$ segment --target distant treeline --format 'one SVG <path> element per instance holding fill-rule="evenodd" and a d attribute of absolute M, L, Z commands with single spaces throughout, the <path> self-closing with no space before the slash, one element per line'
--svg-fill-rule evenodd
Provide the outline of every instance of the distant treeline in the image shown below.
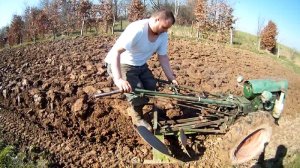
<path fill-rule="evenodd" d="M 100 31 L 106 33 L 111 32 L 113 33 L 116 22 L 124 20 L 131 22 L 139 19 L 148 18 L 153 11 L 160 8 L 168 8 L 172 10 L 176 19 L 176 24 L 191 26 L 197 30 L 197 38 L 207 39 L 222 42 L 231 42 L 233 25 L 236 21 L 233 16 L 233 8 L 228 4 L 226 0 L 175 0 L 171 1 L 165 0 L 99 0 L 97 4 L 89 0 L 40 0 L 39 7 L 27 6 L 23 15 L 14 15 L 12 20 L 9 26 L 1 28 L 0 33 L 0 49 L 8 45 L 10 46 L 23 43 L 45 38 L 46 35 L 51 36 L 55 39 L 58 35 L 69 35 L 72 33 L 80 31 L 81 36 L 85 32 L 92 29 L 98 33 Z"/>

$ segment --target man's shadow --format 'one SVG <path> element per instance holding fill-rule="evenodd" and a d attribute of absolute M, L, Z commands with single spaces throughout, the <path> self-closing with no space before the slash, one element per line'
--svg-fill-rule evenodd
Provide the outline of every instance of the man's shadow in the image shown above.
<path fill-rule="evenodd" d="M 264 160 L 264 156 L 265 152 L 264 150 L 263 152 L 260 156 L 257 163 L 253 166 L 251 167 L 254 168 L 283 168 L 283 160 L 287 153 L 287 148 L 283 145 L 279 145 L 277 148 L 277 150 L 274 158 L 266 160 Z"/>

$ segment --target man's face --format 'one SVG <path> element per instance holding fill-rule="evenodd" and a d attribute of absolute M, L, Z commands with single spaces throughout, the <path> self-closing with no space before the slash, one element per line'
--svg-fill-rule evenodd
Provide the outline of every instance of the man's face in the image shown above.
<path fill-rule="evenodd" d="M 161 18 L 157 18 L 156 21 L 154 32 L 155 33 L 160 34 L 168 31 L 168 30 L 172 25 L 172 20 L 170 19 L 166 19 L 166 20 Z"/>

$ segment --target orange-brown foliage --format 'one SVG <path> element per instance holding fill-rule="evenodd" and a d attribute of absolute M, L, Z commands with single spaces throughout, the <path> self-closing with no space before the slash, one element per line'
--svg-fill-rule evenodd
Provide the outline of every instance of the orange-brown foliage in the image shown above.
<path fill-rule="evenodd" d="M 22 38 L 23 38 L 22 34 L 22 30 L 24 25 L 24 21 L 23 21 L 21 16 L 17 15 L 14 15 L 13 18 L 12 22 L 9 28 L 8 35 L 8 41 L 10 45 L 18 44 L 22 43 Z"/>
<path fill-rule="evenodd" d="M 141 19 L 143 19 L 145 15 L 145 10 L 144 6 L 140 0 L 132 0 L 131 4 L 129 8 L 129 12 L 128 17 L 129 22 L 131 22 Z"/>
<path fill-rule="evenodd" d="M 261 37 L 261 49 L 265 49 L 273 53 L 275 52 L 276 46 L 276 37 L 278 33 L 277 31 L 277 27 L 275 23 L 271 21 L 269 21 L 266 27 L 262 30 Z"/>
<path fill-rule="evenodd" d="M 196 23 L 198 31 L 200 31 L 204 39 L 205 38 L 210 39 L 214 41 L 223 42 L 224 42 L 228 41 L 230 33 L 230 29 L 231 29 L 235 21 L 233 18 L 233 10 L 225 1 L 219 0 L 221 1 L 201 0 L 197 0 L 195 4 L 194 12 L 196 19 Z"/>

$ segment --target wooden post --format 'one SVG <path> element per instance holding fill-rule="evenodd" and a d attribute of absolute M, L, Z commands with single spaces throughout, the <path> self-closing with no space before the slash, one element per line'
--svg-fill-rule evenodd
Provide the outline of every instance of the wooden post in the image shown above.
<path fill-rule="evenodd" d="M 123 27 L 122 22 L 123 19 L 121 17 L 121 23 L 119 24 L 121 24 L 120 28 L 121 26 L 120 30 L 122 31 L 123 29 L 122 25 Z"/>
<path fill-rule="evenodd" d="M 280 48 L 278 44 L 277 53 L 277 58 L 280 58 Z"/>
<path fill-rule="evenodd" d="M 231 26 L 230 31 L 230 45 L 234 44 L 233 43 L 233 30 Z"/>
<path fill-rule="evenodd" d="M 81 27 L 81 36 L 83 36 L 83 30 L 85 18 L 84 16 Z"/>

